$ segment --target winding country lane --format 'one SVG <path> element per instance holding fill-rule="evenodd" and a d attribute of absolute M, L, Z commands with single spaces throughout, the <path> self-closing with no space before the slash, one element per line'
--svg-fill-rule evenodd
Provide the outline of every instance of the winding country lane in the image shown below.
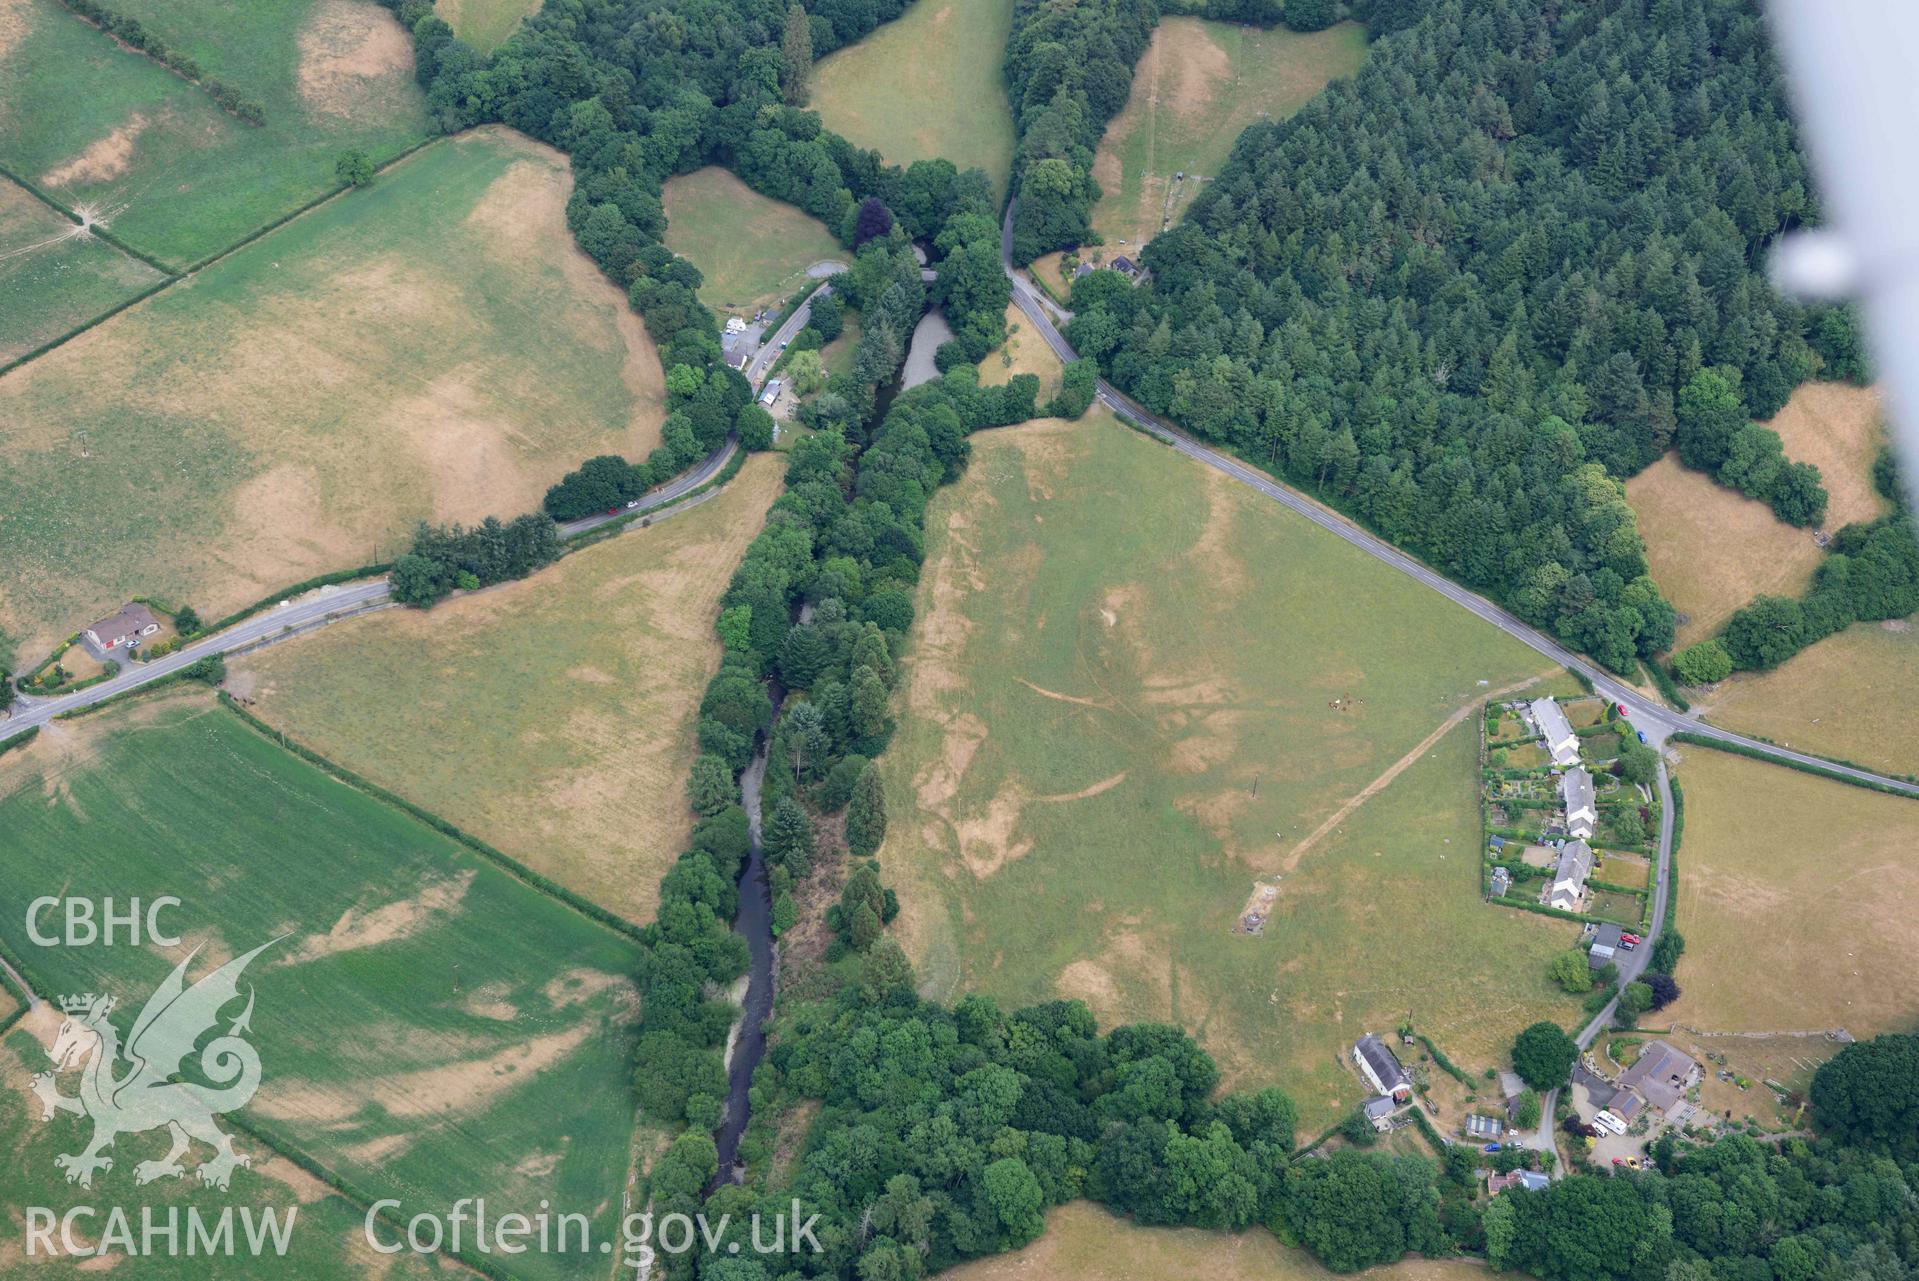
<path fill-rule="evenodd" d="M 129 663 L 113 678 L 72 694 L 48 698 L 21 695 L 10 717 L 0 720 L 0 742 L 45 724 L 62 715 L 147 686 L 206 657 L 250 651 L 296 635 L 302 635 L 333 622 L 391 606 L 389 582 L 383 577 L 323 588 L 257 614 L 221 632 L 189 644 L 174 653 L 145 663 Z M 642 514 L 676 502 L 713 479 L 737 451 L 737 443 L 730 437 L 722 447 L 695 467 L 642 498 L 634 509 L 590 516 L 558 526 L 562 538 L 574 536 L 634 514 Z"/>

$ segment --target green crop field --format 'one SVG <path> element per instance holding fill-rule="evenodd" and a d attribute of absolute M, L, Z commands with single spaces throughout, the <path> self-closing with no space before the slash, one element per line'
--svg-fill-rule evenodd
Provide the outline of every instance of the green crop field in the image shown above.
<path fill-rule="evenodd" d="M 782 466 L 773 455 L 757 455 L 722 492 L 690 511 L 585 549 L 527 580 L 444 603 L 428 612 L 388 611 L 344 623 L 247 659 L 231 671 L 229 687 L 255 701 L 256 713 L 327 756 L 439 814 L 600 905 L 642 924 L 653 917 L 660 878 L 684 847 L 691 819 L 684 797 L 701 691 L 720 660 L 712 622 L 732 573 L 780 489 Z"/>
<path fill-rule="evenodd" d="M 668 225 L 665 242 L 674 252 L 690 260 L 705 277 L 699 295 L 707 305 L 722 313 L 750 315 L 757 306 L 773 307 L 807 280 L 807 268 L 819 261 L 847 261 L 848 254 L 823 224 L 791 205 L 760 195 L 726 169 L 711 166 L 669 179 L 662 194 Z"/>
<path fill-rule="evenodd" d="M 359 148 L 382 161 L 429 134 L 423 99 L 414 81 L 410 40 L 389 12 L 368 0 L 217 0 L 185 6 L 163 0 L 116 0 L 115 8 L 137 19 L 210 73 L 263 105 L 266 123 L 251 125 L 224 111 L 201 89 L 112 39 L 51 0 L 12 0 L 0 54 L 0 164 L 68 204 L 93 210 L 130 244 L 177 269 L 213 254 L 334 187 L 333 162 L 342 149 Z"/>
<path fill-rule="evenodd" d="M 0 365 L 6 364 L 166 278 L 162 272 L 88 233 L 10 180 L 0 176 Z"/>
<path fill-rule="evenodd" d="M 1005 193 L 1015 145 L 1014 126 L 1001 67 L 1011 27 L 1012 0 L 918 0 L 901 17 L 820 61 L 814 72 L 811 104 L 825 125 L 861 147 L 878 150 L 888 163 L 904 166 L 915 160 L 945 158 L 958 166 L 983 168 L 998 193 Z"/>
<path fill-rule="evenodd" d="M 0 829 L 8 832 L 8 882 L 16 894 L 151 900 L 173 894 L 183 947 L 36 947 L 20 912 L 0 919 L 0 938 L 44 994 L 106 992 L 119 998 L 122 1037 L 147 997 L 191 949 L 199 954 L 190 976 L 277 938 L 244 975 L 257 998 L 250 1029 L 264 1069 L 260 1093 L 236 1116 L 279 1150 L 301 1152 L 360 1192 L 441 1214 L 459 1197 L 486 1195 L 497 1210 L 535 1211 L 541 1197 L 590 1215 L 603 1233 L 617 1216 L 634 1127 L 629 1082 L 637 998 L 630 981 L 637 945 L 529 886 L 397 809 L 331 779 L 198 694 L 144 703 L 52 730 L 0 770 Z M 514 1270 L 527 1277 L 603 1275 L 604 1259 L 527 1254 Z M 91 1194 L 137 1205 L 131 1159 L 147 1151 L 131 1140 Z M 57 1124 L 69 1152 L 79 1150 L 83 1123 L 70 1118 Z M 239 1170 L 234 1188 L 256 1187 L 264 1173 Z M 242 1136 L 239 1148 L 265 1157 L 262 1139 Z"/>
<path fill-rule="evenodd" d="M 1107 255 L 1136 249 L 1172 223 L 1197 194 L 1203 181 L 1216 177 L 1242 131 L 1257 120 L 1290 116 L 1334 79 L 1354 73 L 1365 58 L 1365 29 L 1357 23 L 1342 23 L 1317 33 L 1299 34 L 1278 26 L 1267 30 L 1185 17 L 1162 19 L 1137 68 L 1127 106 L 1110 122 L 1096 155 L 1093 173 L 1104 194 L 1094 209 L 1093 224 L 1105 239 Z"/>
<path fill-rule="evenodd" d="M 1097 413 L 1081 423 L 1031 426 L 978 436 L 968 476 L 935 499 L 902 723 L 885 765 L 892 822 L 882 859 L 901 884 L 902 931 L 927 989 L 942 997 L 979 989 L 1016 1004 L 1062 995 L 1085 998 L 1105 1022 L 1168 1018 L 1194 1030 L 1234 1084 L 1280 1083 L 1295 1093 L 1310 1129 L 1359 1099 L 1346 1051 L 1361 1031 L 1391 1029 L 1407 1013 L 1469 1071 L 1493 1065 L 1522 1025 L 1576 1013 L 1546 982 L 1545 962 L 1572 942 L 1571 926 L 1480 902 L 1474 713 L 1485 696 L 1543 673 L 1543 660 L 1440 598 L 1211 470 L 1190 463 Z M 1278 888 L 1263 935 L 1233 932 L 1264 883 Z"/>
<path fill-rule="evenodd" d="M 301 1281 L 407 1281 L 448 1275 L 432 1258 L 407 1252 L 383 1257 L 364 1244 L 364 1210 L 288 1161 L 242 1139 L 239 1148 L 256 1153 L 252 1168 L 238 1172 L 229 1191 L 207 1188 L 191 1176 L 132 1189 L 131 1170 L 138 1161 L 163 1157 L 167 1145 L 164 1132 L 122 1137 L 115 1145 L 115 1167 L 88 1192 L 69 1186 L 53 1161 L 58 1154 L 75 1152 L 85 1141 L 86 1126 L 73 1117 L 43 1124 L 41 1106 L 26 1086 L 31 1076 L 47 1067 L 43 1038 L 56 1034 L 60 1016 L 50 1011 L 47 1019 L 14 1031 L 0 1045 L 0 1076 L 11 1085 L 0 1113 L 0 1199 L 16 1212 L 0 1217 L 0 1274 L 54 1281 L 97 1275 L 105 1262 L 145 1281 L 254 1281 L 262 1276 Z M 98 1217 L 77 1220 L 75 1237 L 88 1249 L 101 1240 L 110 1203 L 127 1207 L 138 1233 L 140 1208 L 149 1206 L 160 1223 L 173 1208 L 184 1218 L 192 1210 L 211 1227 L 230 1206 L 236 1237 L 243 1237 L 242 1214 L 294 1219 L 286 1254 L 263 1262 L 250 1254 L 170 1257 L 163 1252 L 133 1261 L 114 1253 L 96 1260 L 28 1252 L 19 1208 L 36 1205 L 61 1212 L 79 1204 L 97 1207 Z M 392 1229 L 381 1227 L 382 1241 L 392 1240 Z"/>
<path fill-rule="evenodd" d="M 1677 977 L 1684 994 L 1661 1016 L 1705 1031 L 1804 1032 L 1843 1026 L 1861 1039 L 1883 1032 L 1911 1030 L 1919 1014 L 1919 802 L 1860 789 L 1754 760 L 1687 745 L 1681 749 L 1686 823 L 1680 851 L 1676 924 L 1688 943 Z M 1765 982 L 1753 982 L 1755 965 L 1762 966 Z"/>
<path fill-rule="evenodd" d="M 575 246 L 563 217 L 571 179 L 563 157 L 516 134 L 485 129 L 427 147 L 365 189 L 335 200 L 0 379 L 0 505 L 1 623 L 31 659 L 130 596 L 149 595 L 194 607 L 210 619 L 306 576 L 380 560 L 400 548 L 414 520 L 508 517 L 536 508 L 546 487 L 585 457 L 613 450 L 640 457 L 658 440 L 664 376 L 638 316 Z"/>

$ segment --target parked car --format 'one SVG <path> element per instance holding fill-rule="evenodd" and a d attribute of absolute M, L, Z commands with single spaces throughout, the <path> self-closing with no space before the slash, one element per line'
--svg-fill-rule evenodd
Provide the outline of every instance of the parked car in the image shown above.
<path fill-rule="evenodd" d="M 1642 730 L 1636 732 L 1638 741 L 1643 744 L 1648 743 L 1647 734 Z"/>
<path fill-rule="evenodd" d="M 1497 1142 L 1485 1145 L 1483 1151 L 1487 1153 L 1496 1153 L 1502 1150 L 1502 1145 Z"/>
<path fill-rule="evenodd" d="M 1627 707 L 1622 703 L 1615 705 L 1618 716 L 1624 717 L 1628 715 Z"/>

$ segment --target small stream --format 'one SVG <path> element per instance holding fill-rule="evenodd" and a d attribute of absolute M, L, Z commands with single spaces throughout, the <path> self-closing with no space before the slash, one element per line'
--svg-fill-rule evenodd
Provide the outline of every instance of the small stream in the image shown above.
<path fill-rule="evenodd" d="M 715 1135 L 719 1175 L 715 1182 L 741 1182 L 745 1171 L 737 1162 L 738 1147 L 750 1118 L 749 1092 L 754 1072 L 765 1053 L 765 1026 L 773 1009 L 776 952 L 771 932 L 771 900 L 761 845 L 761 789 L 768 761 L 771 728 L 741 779 L 741 797 L 749 821 L 750 843 L 748 858 L 739 878 L 739 904 L 733 927 L 749 944 L 749 970 L 741 1022 L 729 1062 L 728 1094 L 720 1128 Z M 777 710 L 782 692 L 775 683 L 773 690 Z"/>

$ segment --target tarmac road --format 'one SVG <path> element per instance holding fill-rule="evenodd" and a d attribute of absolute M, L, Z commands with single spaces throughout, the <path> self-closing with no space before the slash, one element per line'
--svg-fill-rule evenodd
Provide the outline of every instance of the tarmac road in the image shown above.
<path fill-rule="evenodd" d="M 388 579 L 383 577 L 322 588 L 265 610 L 217 634 L 192 643 L 171 654 L 148 662 L 127 662 L 113 678 L 72 694 L 53 697 L 20 696 L 10 717 L 0 721 L 0 741 L 45 724 L 60 715 L 148 685 L 205 657 L 250 649 L 391 604 Z M 712 479 L 726 464 L 738 447 L 731 438 L 699 465 L 642 498 L 636 508 L 582 518 L 559 526 L 562 539 L 593 529 L 634 513 L 650 511 L 673 502 Z"/>

